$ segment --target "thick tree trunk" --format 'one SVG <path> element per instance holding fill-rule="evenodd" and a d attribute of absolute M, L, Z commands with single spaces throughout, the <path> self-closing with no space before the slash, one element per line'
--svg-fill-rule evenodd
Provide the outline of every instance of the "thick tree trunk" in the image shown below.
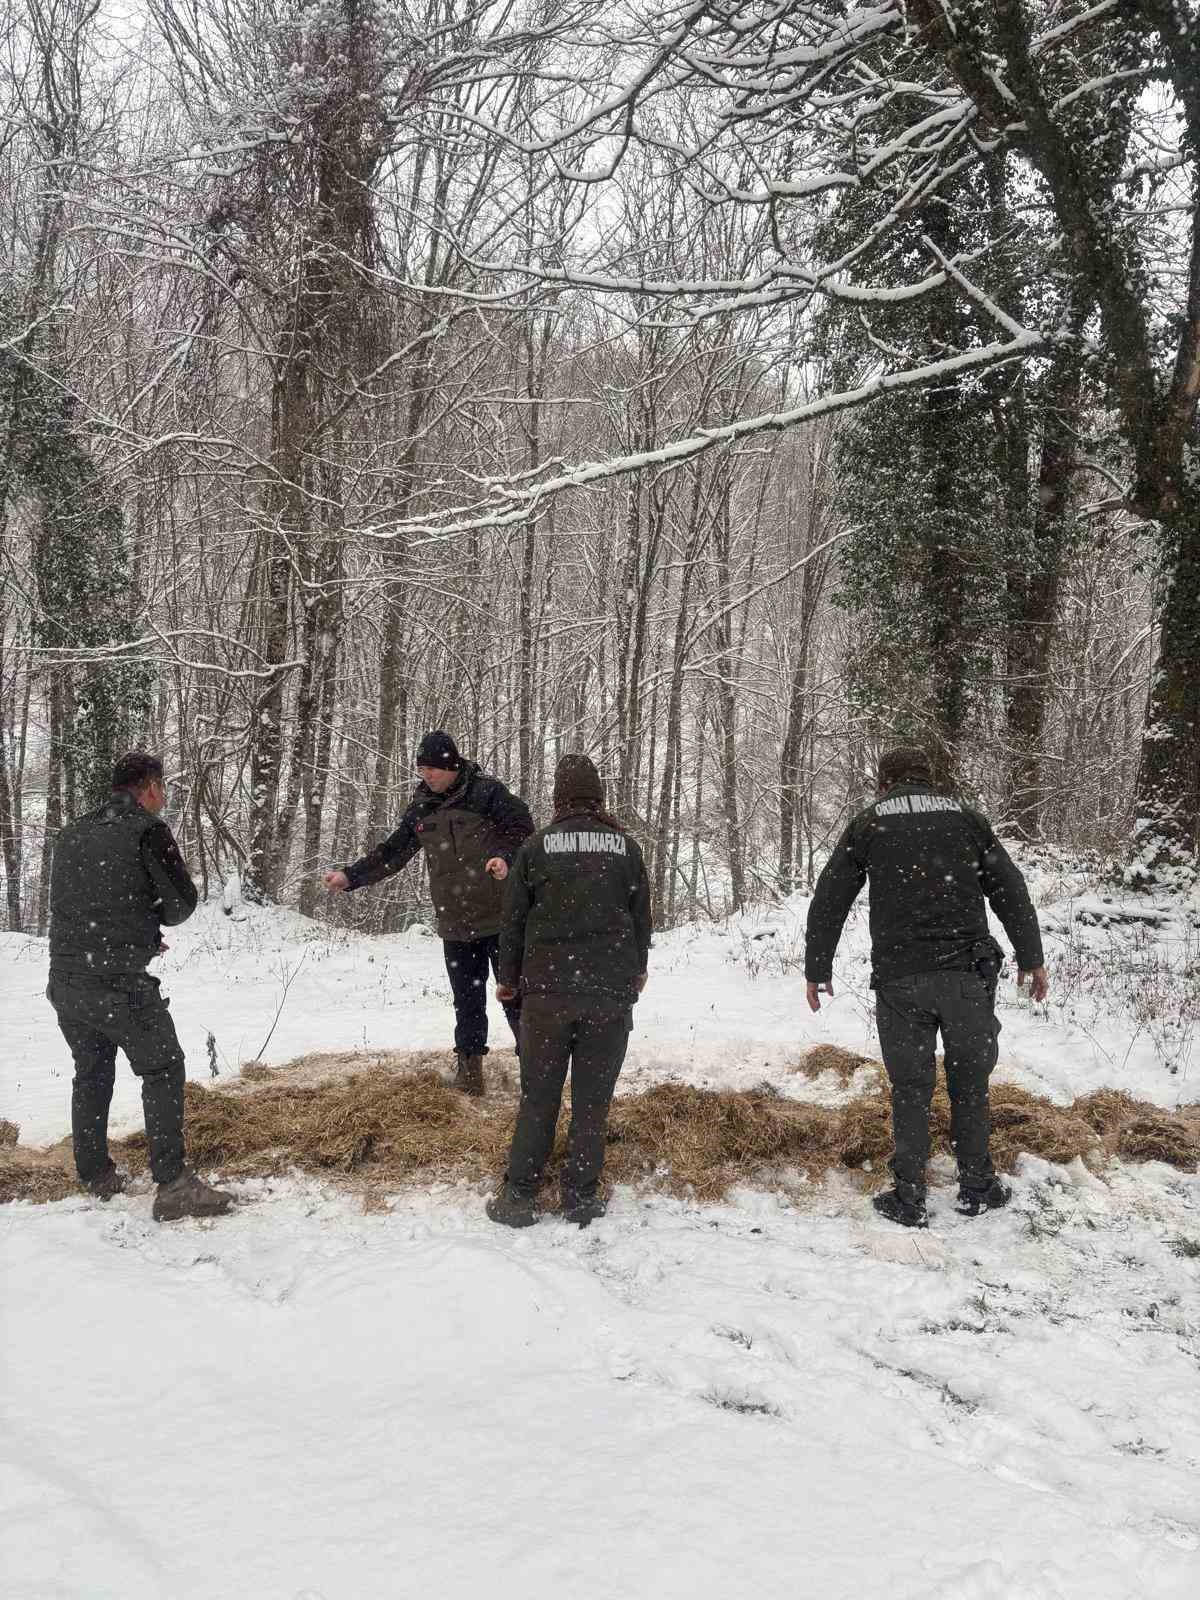
<path fill-rule="evenodd" d="M 287 538 L 280 527 L 264 529 L 260 536 L 258 584 L 261 601 L 260 654 L 271 675 L 255 704 L 250 737 L 250 771 L 249 840 L 243 887 L 249 899 L 262 900 L 272 898 L 278 890 L 275 878 L 278 862 L 278 801 L 281 775 L 285 676 L 283 665 L 287 653 L 291 584 L 291 559 Z"/>
<path fill-rule="evenodd" d="M 1043 802 L 1042 757 L 1048 698 L 1049 662 L 1056 624 L 1071 482 L 1075 467 L 1083 365 L 1073 350 L 1058 356 L 1046 396 L 1036 503 L 1029 560 L 1010 570 L 1008 583 L 1010 606 L 1007 634 L 1008 694 L 1006 712 L 1010 759 L 1011 819 L 1018 832 L 1030 840 L 1041 835 Z M 1009 445 L 1009 469 L 1014 491 L 1027 499 L 1028 439 L 1023 412 Z"/>
<path fill-rule="evenodd" d="M 1161 615 L 1159 648 L 1152 686 L 1148 729 L 1143 744 L 1137 787 L 1139 827 L 1139 860 L 1154 858 L 1165 866 L 1173 855 L 1194 856 L 1200 845 L 1200 493 L 1194 489 L 1180 497 L 1175 514 L 1163 523 L 1163 536 L 1170 553 L 1167 587 Z"/>
<path fill-rule="evenodd" d="M 317 735 L 306 768 L 303 793 L 305 820 L 302 876 L 299 900 L 301 913 L 315 915 L 320 897 L 318 874 L 321 855 L 323 809 L 328 786 L 336 680 L 337 651 L 335 641 L 325 653 L 321 677 Z"/>
<path fill-rule="evenodd" d="M 930 753 L 937 783 L 949 787 L 954 785 L 967 710 L 967 668 L 966 601 L 968 578 L 957 534 L 965 509 L 960 502 L 956 417 L 963 400 L 957 383 L 927 391 L 924 397 L 923 453 L 934 514 L 925 580 L 930 616 L 931 711 L 935 738 Z"/>
<path fill-rule="evenodd" d="M 735 664 L 733 644 L 731 549 L 732 533 L 728 490 L 726 486 L 716 529 L 717 599 L 719 618 L 717 625 L 717 669 L 716 702 L 720 731 L 722 799 L 729 868 L 731 910 L 740 911 L 745 903 L 744 846 L 741 830 L 737 775 Z"/>
<path fill-rule="evenodd" d="M 0 848 L 6 884 L 7 930 L 15 932 L 22 930 L 21 860 L 13 807 L 13 794 L 7 748 L 7 731 L 0 715 Z"/>
<path fill-rule="evenodd" d="M 43 937 L 47 932 L 49 917 L 49 892 L 51 865 L 54 846 L 63 823 L 62 791 L 62 755 L 64 740 L 64 703 L 63 680 L 60 670 L 52 667 L 49 680 L 49 744 L 47 768 L 44 832 L 37 897 L 37 934 Z"/>

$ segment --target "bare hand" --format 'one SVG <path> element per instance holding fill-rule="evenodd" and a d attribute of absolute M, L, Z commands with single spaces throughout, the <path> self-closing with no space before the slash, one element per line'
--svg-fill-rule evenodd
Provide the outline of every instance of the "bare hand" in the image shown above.
<path fill-rule="evenodd" d="M 497 1000 L 503 1003 L 509 1003 L 513 1001 L 517 998 L 517 991 L 515 987 L 511 985 L 497 983 L 495 991 Z"/>
<path fill-rule="evenodd" d="M 635 981 L 636 992 L 640 995 L 645 989 L 648 979 L 648 973 L 641 973 Z"/>
<path fill-rule="evenodd" d="M 821 1008 L 820 993 L 824 992 L 832 998 L 834 993 L 831 981 L 820 984 L 809 982 L 806 985 L 807 1002 L 811 1011 L 818 1012 Z"/>
<path fill-rule="evenodd" d="M 1043 965 L 1035 968 L 1028 972 L 1018 972 L 1018 987 L 1023 987 L 1028 977 L 1030 985 L 1030 998 L 1035 1002 L 1041 1002 L 1047 998 L 1049 987 L 1047 969 Z"/>
<path fill-rule="evenodd" d="M 494 877 L 498 882 L 502 882 L 507 878 L 509 870 L 507 862 L 502 858 L 497 856 L 489 859 L 485 864 L 485 871 Z"/>
<path fill-rule="evenodd" d="M 334 869 L 324 873 L 322 879 L 323 885 L 328 892 L 334 894 L 348 891 L 350 886 L 348 877 L 344 871 Z"/>
<path fill-rule="evenodd" d="M 158 946 L 158 955 L 164 955 L 170 950 L 170 945 L 160 938 Z"/>

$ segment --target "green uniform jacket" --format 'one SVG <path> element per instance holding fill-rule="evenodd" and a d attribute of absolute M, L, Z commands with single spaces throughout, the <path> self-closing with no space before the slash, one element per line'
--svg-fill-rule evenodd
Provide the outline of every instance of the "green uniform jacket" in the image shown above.
<path fill-rule="evenodd" d="M 400 872 L 421 848 L 425 853 L 438 934 L 444 941 L 471 941 L 499 934 L 503 919 L 504 887 L 484 870 L 487 860 L 500 856 L 510 867 L 518 848 L 534 829 L 525 801 L 510 793 L 498 779 L 482 773 L 478 765 L 470 763 L 450 790 L 437 796 L 421 781 L 397 829 L 382 844 L 345 869 L 352 890 L 373 884 Z"/>
<path fill-rule="evenodd" d="M 635 839 L 589 812 L 561 818 L 534 835 L 522 847 L 510 872 L 505 924 L 501 934 L 499 981 L 530 993 L 603 997 L 629 1005 L 636 999 L 639 977 L 646 972 L 652 925 L 650 891 L 642 852 Z"/>

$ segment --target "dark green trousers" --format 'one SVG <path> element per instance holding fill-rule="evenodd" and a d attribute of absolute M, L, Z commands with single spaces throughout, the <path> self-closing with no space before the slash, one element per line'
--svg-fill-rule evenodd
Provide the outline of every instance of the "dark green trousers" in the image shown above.
<path fill-rule="evenodd" d="M 939 1031 L 943 1040 L 946 1081 L 951 1107 L 951 1138 L 958 1165 L 960 1182 L 967 1187 L 985 1188 L 995 1174 L 990 1155 L 989 1077 L 997 1062 L 999 1025 L 994 1009 L 996 971 L 989 962 L 983 970 L 923 973 L 878 986 L 876 1015 L 882 1055 L 891 1085 L 895 1152 L 891 1162 L 898 1190 L 906 1199 L 923 1199 L 929 1146 L 929 1115 L 936 1074 L 935 1051 Z"/>
<path fill-rule="evenodd" d="M 534 1198 L 552 1149 L 567 1071 L 571 1072 L 572 1111 L 566 1164 L 560 1177 L 563 1205 L 572 1206 L 595 1198 L 603 1166 L 606 1129 L 610 1104 L 626 1053 L 632 1020 L 630 1008 L 586 996 L 526 995 L 521 1011 L 521 1102 L 508 1164 L 507 1183 L 515 1192 Z"/>
<path fill-rule="evenodd" d="M 142 1097 L 152 1176 L 157 1183 L 168 1183 L 178 1175 L 185 1161 L 183 1136 L 185 1061 L 167 1004 L 156 979 L 146 974 L 107 979 L 52 974 L 46 994 L 56 1010 L 60 1029 L 72 1053 L 75 1069 L 72 1092 L 72 1130 L 76 1170 L 83 1183 L 99 1177 L 111 1164 L 107 1137 L 117 1049 L 122 1050 L 142 1082 Z"/>

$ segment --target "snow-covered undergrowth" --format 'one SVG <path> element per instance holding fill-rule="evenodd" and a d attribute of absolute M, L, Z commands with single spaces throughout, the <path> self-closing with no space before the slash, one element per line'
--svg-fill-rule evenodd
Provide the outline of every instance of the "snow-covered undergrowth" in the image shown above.
<path fill-rule="evenodd" d="M 949 1170 L 935 1170 L 930 1233 L 915 1237 L 875 1221 L 858 1187 L 845 1178 L 705 1207 L 619 1189 L 609 1218 L 582 1233 L 553 1218 L 519 1236 L 492 1227 L 473 1186 L 406 1188 L 373 1216 L 353 1197 L 300 1177 L 243 1183 L 241 1210 L 225 1223 L 155 1228 L 144 1184 L 104 1209 L 82 1199 L 0 1208 L 0 1596 L 133 1600 L 386 1600 L 417 1593 L 625 1600 L 739 1595 L 840 1600 L 885 1590 L 899 1600 L 1166 1600 L 1200 1593 L 1200 1178 L 1153 1164 L 1090 1172 L 1023 1160 L 1011 1210 L 970 1222 L 953 1214 Z M 281 1061 L 317 1050 L 445 1048 L 450 995 L 437 942 L 423 934 L 362 940 L 283 913 L 209 906 L 175 934 L 162 971 L 194 1077 L 223 1082 L 247 1059 Z M 863 907 L 846 932 L 835 1000 L 814 1019 L 802 1004 L 803 899 L 659 938 L 624 1081 L 634 1089 L 668 1078 L 838 1102 L 863 1086 L 789 1071 L 807 1047 L 829 1041 L 874 1055 Z M 1156 1019 L 1186 1016 L 1194 974 L 1194 906 L 1164 906 L 1153 924 L 1093 913 L 1102 897 L 1060 873 L 1036 882 L 1056 992 L 1044 1008 L 1003 987 L 1002 1077 L 1062 1101 L 1110 1085 L 1167 1108 L 1200 1099 L 1191 1037 L 1164 1053 Z M 0 936 L 0 1111 L 36 1143 L 68 1131 L 70 1063 L 46 1001 L 44 943 Z M 139 1126 L 137 1082 L 121 1068 L 114 1127 Z"/>

